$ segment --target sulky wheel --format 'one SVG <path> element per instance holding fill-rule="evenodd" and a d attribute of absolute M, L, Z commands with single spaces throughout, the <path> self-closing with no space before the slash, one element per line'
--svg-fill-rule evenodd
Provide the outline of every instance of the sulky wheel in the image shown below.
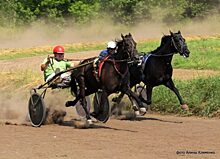
<path fill-rule="evenodd" d="M 82 117 L 84 117 L 82 118 L 86 117 L 86 115 L 85 111 L 80 103 L 81 102 L 78 102 L 75 107 L 76 109 L 77 114 Z M 91 103 L 90 98 L 89 96 L 86 96 L 87 108 L 88 112 L 90 112 Z"/>
<path fill-rule="evenodd" d="M 43 123 L 45 119 L 46 111 L 46 110 L 43 98 L 37 93 L 33 93 L 30 98 L 28 104 L 28 112 L 30 121 L 32 125 L 32 126 L 36 127 L 40 127 Z"/>
<path fill-rule="evenodd" d="M 143 98 L 146 99 L 146 90 L 145 86 L 139 85 L 137 85 L 136 88 L 136 92 L 138 95 L 138 96 Z"/>
<path fill-rule="evenodd" d="M 105 100 L 104 99 L 104 104 L 100 105 L 102 93 L 102 91 L 97 91 L 99 92 L 95 93 L 95 95 L 93 99 L 94 111 L 92 114 L 93 117 L 100 121 L 104 123 L 107 122 L 108 118 L 109 120 L 110 111 L 109 102 L 107 96 Z"/>

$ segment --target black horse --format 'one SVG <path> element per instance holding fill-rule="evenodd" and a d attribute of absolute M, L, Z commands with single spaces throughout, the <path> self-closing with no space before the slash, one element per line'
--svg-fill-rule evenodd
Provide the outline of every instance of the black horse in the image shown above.
<path fill-rule="evenodd" d="M 147 54 L 144 55 L 140 58 L 142 62 L 141 67 L 136 64 L 130 65 L 129 70 L 131 75 L 130 80 L 131 88 L 137 84 L 141 82 L 143 82 L 146 86 L 146 91 L 147 99 L 145 100 L 141 95 L 139 96 L 142 101 L 148 105 L 149 105 L 153 102 L 151 100 L 152 96 L 152 91 L 155 86 L 163 85 L 167 87 L 175 93 L 181 105 L 181 109 L 188 110 L 188 107 L 183 100 L 178 90 L 175 86 L 172 79 L 173 69 L 171 63 L 174 54 L 178 53 L 182 56 L 187 57 L 185 58 L 189 57 L 190 51 L 189 51 L 186 43 L 184 38 L 182 36 L 180 31 L 179 30 L 176 34 L 170 31 L 170 35 L 165 35 L 162 37 L 160 46 L 156 49 Z M 123 94 L 119 94 L 121 95 L 113 100 L 117 102 L 119 104 L 123 96 Z"/>
<path fill-rule="evenodd" d="M 76 95 L 76 99 L 73 101 L 68 101 L 65 106 L 73 106 L 79 99 L 86 113 L 86 118 L 89 123 L 91 122 L 90 114 L 87 109 L 86 104 L 85 96 L 87 96 L 96 92 L 100 89 L 102 90 L 102 94 L 100 104 L 101 105 L 103 104 L 108 96 L 113 93 L 120 92 L 127 94 L 130 99 L 134 99 L 137 102 L 138 106 L 134 106 L 134 110 L 137 112 L 146 113 L 146 109 L 143 105 L 141 101 L 135 93 L 131 91 L 129 86 L 130 76 L 128 65 L 128 62 L 134 60 L 137 53 L 136 47 L 136 43 L 133 39 L 132 34 L 124 35 L 126 36 L 121 35 L 122 39 L 123 40 L 117 41 L 117 53 L 113 54 L 108 57 L 103 61 L 102 68 L 99 80 L 95 77 L 93 70 L 93 63 L 89 63 L 89 64 L 76 70 L 72 74 L 72 79 L 75 79 L 79 86 L 79 93 L 77 93 L 77 89 L 74 81 L 70 84 L 73 91 Z M 83 61 L 79 64 L 84 64 L 91 61 L 94 61 L 94 57 Z"/>

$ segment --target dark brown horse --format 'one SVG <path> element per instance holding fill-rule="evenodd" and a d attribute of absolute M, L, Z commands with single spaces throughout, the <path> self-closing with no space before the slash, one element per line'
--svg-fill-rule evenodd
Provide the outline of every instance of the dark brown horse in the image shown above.
<path fill-rule="evenodd" d="M 162 37 L 160 46 L 156 49 L 145 55 L 141 57 L 142 62 L 142 66 L 135 65 L 135 64 L 130 66 L 129 69 L 131 75 L 130 80 L 131 88 L 137 84 L 141 82 L 143 82 L 146 86 L 146 93 L 147 97 L 146 101 L 141 95 L 140 97 L 141 101 L 149 105 L 151 104 L 152 93 L 153 87 L 161 85 L 163 85 L 167 87 L 175 93 L 181 105 L 181 108 L 186 110 L 189 108 L 188 107 L 183 100 L 178 90 L 175 86 L 172 79 L 173 69 L 171 63 L 174 54 L 178 53 L 182 56 L 187 57 L 189 57 L 190 51 L 189 51 L 186 43 L 184 38 L 182 36 L 180 31 L 176 32 L 178 33 L 172 33 L 170 30 L 170 35 L 165 35 Z M 121 95 L 113 100 L 118 102 L 119 104 L 123 96 L 123 94 L 119 94 Z"/>
<path fill-rule="evenodd" d="M 130 33 L 126 36 L 121 35 L 122 39 L 123 40 L 117 41 L 117 53 L 110 55 L 104 62 L 99 79 L 96 78 L 93 72 L 94 68 L 93 67 L 93 63 L 91 63 L 74 71 L 71 78 L 76 80 L 79 86 L 79 93 L 77 93 L 76 86 L 73 81 L 71 86 L 73 91 L 76 95 L 75 101 L 68 101 L 65 106 L 73 106 L 79 99 L 86 113 L 87 122 L 91 122 L 90 113 L 87 109 L 86 104 L 85 96 L 95 93 L 100 89 L 102 90 L 101 103 L 100 101 L 101 106 L 105 101 L 108 96 L 113 93 L 120 92 L 127 94 L 130 99 L 134 99 L 137 102 L 138 106 L 134 106 L 134 110 L 137 112 L 145 113 L 147 108 L 144 108 L 141 101 L 135 93 L 131 91 L 129 86 L 130 76 L 128 65 L 128 62 L 133 60 L 137 54 L 136 43 L 133 39 L 132 35 Z M 83 61 L 81 64 L 85 64 L 86 63 L 94 60 L 94 58 L 90 58 Z"/>

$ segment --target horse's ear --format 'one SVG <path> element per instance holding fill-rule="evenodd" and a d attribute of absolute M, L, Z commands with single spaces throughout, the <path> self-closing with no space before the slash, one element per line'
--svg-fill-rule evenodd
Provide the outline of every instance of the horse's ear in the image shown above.
<path fill-rule="evenodd" d="M 129 36 L 132 36 L 130 32 L 129 31 Z"/>
<path fill-rule="evenodd" d="M 181 34 L 180 30 L 179 29 L 178 34 Z"/>
<path fill-rule="evenodd" d="M 173 33 L 170 29 L 170 35 L 173 36 Z"/>
<path fill-rule="evenodd" d="M 121 36 L 123 40 L 124 38 L 124 36 L 121 32 Z"/>

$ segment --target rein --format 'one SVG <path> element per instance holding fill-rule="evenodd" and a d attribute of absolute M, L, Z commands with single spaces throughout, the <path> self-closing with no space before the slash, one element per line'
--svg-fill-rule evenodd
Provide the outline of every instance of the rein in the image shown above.
<path fill-rule="evenodd" d="M 176 53 L 169 53 L 171 54 L 159 55 L 155 54 L 151 54 L 151 56 L 158 57 L 165 57 L 174 55 Z"/>
<path fill-rule="evenodd" d="M 53 79 L 55 79 L 59 76 L 64 73 L 69 72 L 82 67 L 90 64 L 94 62 L 92 61 L 82 64 L 76 66 L 68 69 L 60 72 L 56 74 L 54 74 L 56 75 L 52 77 L 54 78 L 52 78 L 45 83 L 37 87 L 37 89 L 41 89 L 42 88 L 46 85 L 51 83 L 51 82 L 55 80 Z"/>
<path fill-rule="evenodd" d="M 66 58 L 63 60 L 68 61 L 82 61 L 86 59 L 66 59 Z"/>
<path fill-rule="evenodd" d="M 116 60 L 109 59 L 105 60 L 108 61 L 113 62 L 113 61 L 117 63 L 119 63 L 122 62 L 120 63 L 125 62 L 130 62 L 130 60 L 128 59 L 120 60 Z"/>

